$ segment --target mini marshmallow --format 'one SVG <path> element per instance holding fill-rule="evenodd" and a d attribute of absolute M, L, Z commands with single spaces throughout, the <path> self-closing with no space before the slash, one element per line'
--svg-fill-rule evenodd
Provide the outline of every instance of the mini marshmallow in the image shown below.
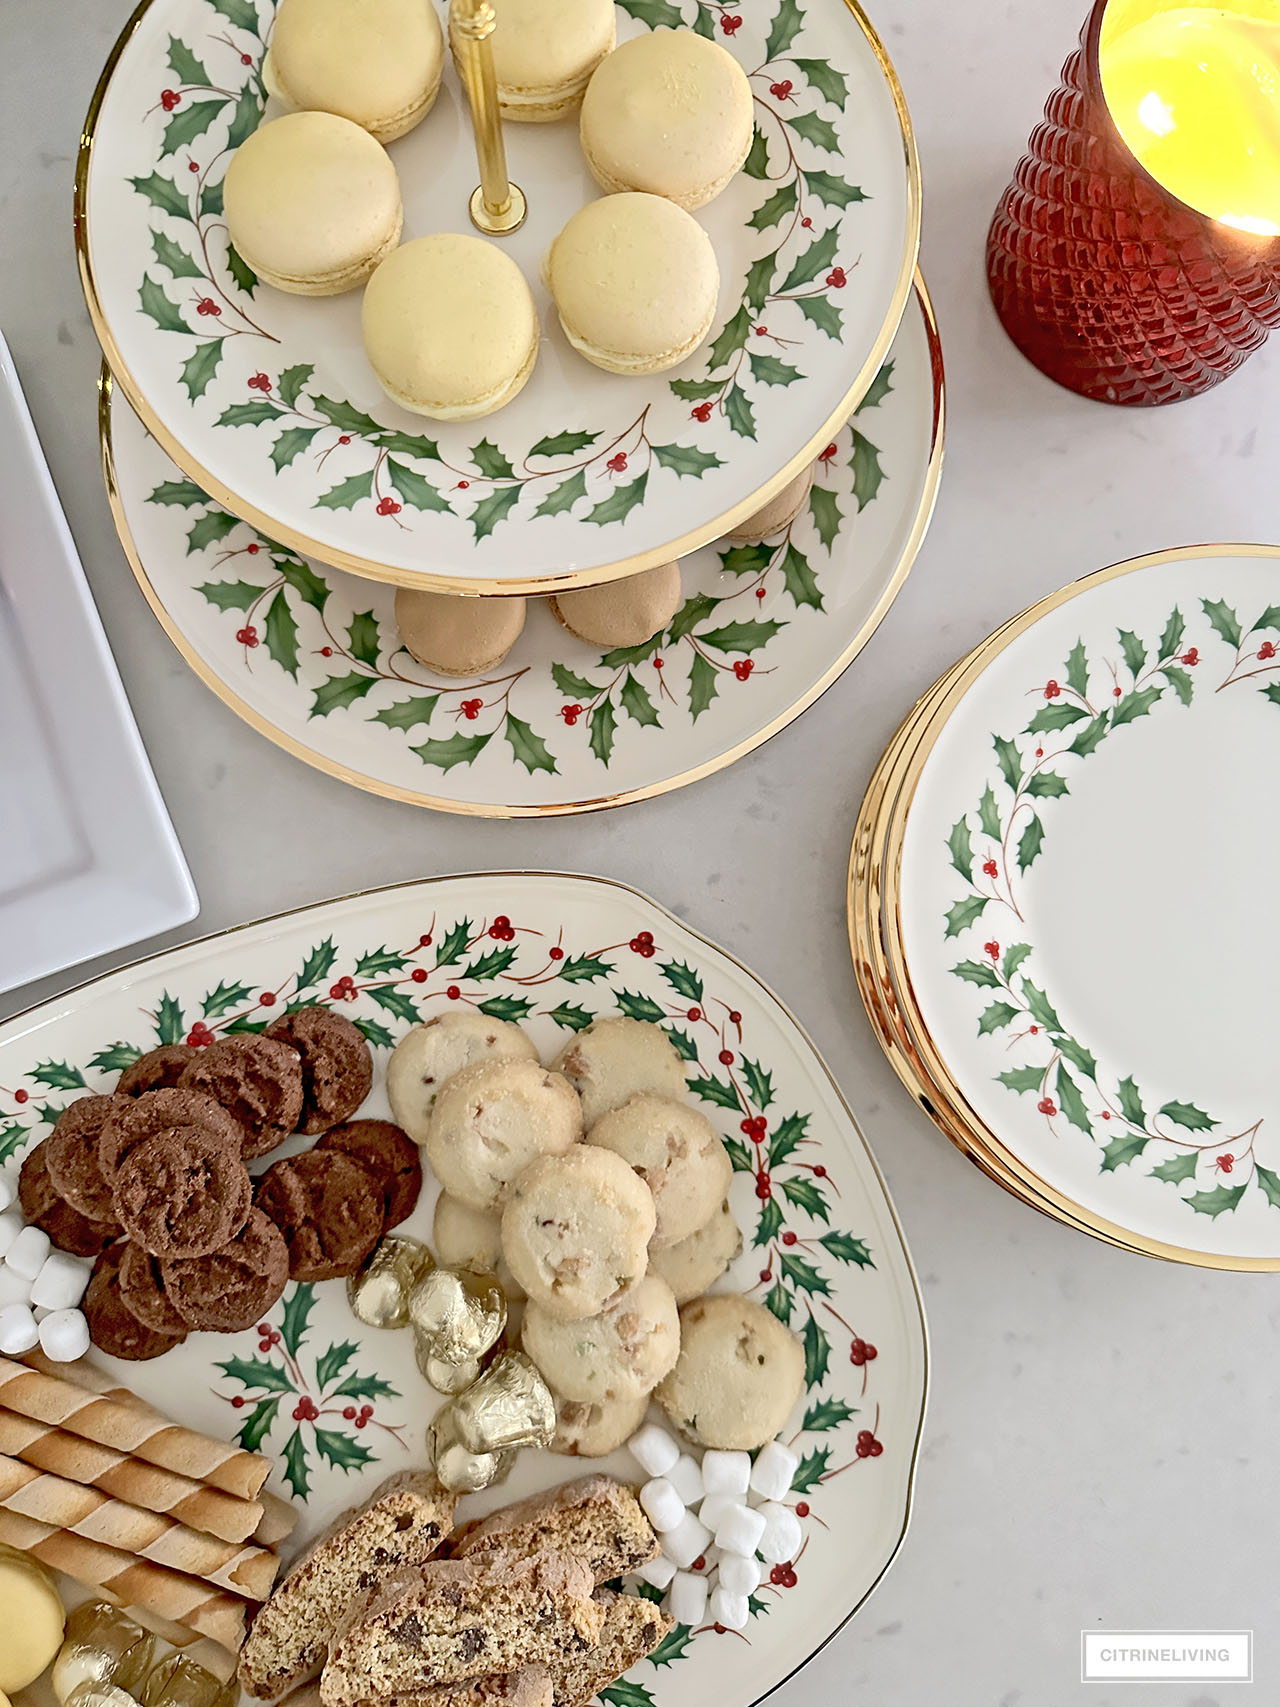
<path fill-rule="evenodd" d="M 666 1609 L 677 1624 L 695 1627 L 701 1622 L 706 1611 L 708 1596 L 708 1586 L 706 1576 L 686 1571 L 681 1571 L 674 1577 L 666 1603 Z"/>
<path fill-rule="evenodd" d="M 31 1286 L 31 1305 L 54 1311 L 72 1310 L 78 1306 L 86 1289 L 90 1273 L 90 1265 L 62 1251 L 53 1251 L 47 1258 Z"/>
<path fill-rule="evenodd" d="M 718 1586 L 710 1597 L 710 1617 L 712 1622 L 730 1630 L 742 1630 L 747 1624 L 750 1616 L 747 1596 L 729 1593 L 723 1586 Z"/>
<path fill-rule="evenodd" d="M 90 1330 L 85 1316 L 77 1309 L 62 1309 L 49 1312 L 40 1322 L 38 1328 L 39 1343 L 45 1354 L 54 1362 L 71 1362 L 81 1357 L 88 1351 L 90 1343 Z"/>
<path fill-rule="evenodd" d="M 20 1214 L 15 1212 L 12 1213 L 0 1213 L 0 1259 L 5 1258 L 17 1237 L 24 1229 L 25 1224 Z"/>
<path fill-rule="evenodd" d="M 760 1585 L 763 1573 L 758 1560 L 733 1554 L 725 1553 L 717 1560 L 717 1582 L 722 1589 L 729 1594 L 747 1596 L 755 1592 Z"/>
<path fill-rule="evenodd" d="M 771 1564 L 794 1560 L 804 1538 L 801 1524 L 793 1512 L 783 1504 L 769 1502 L 758 1508 L 758 1515 L 765 1517 L 765 1528 L 757 1547 L 760 1557 Z"/>
<path fill-rule="evenodd" d="M 26 1304 L 15 1303 L 0 1309 L 0 1353 L 7 1355 L 18 1355 L 34 1349 L 39 1340 L 39 1331 L 30 1308 Z"/>
<path fill-rule="evenodd" d="M 660 1590 L 667 1589 L 675 1576 L 677 1567 L 672 1561 L 660 1553 L 658 1556 L 636 1569 L 633 1574 L 643 1581 Z"/>
<path fill-rule="evenodd" d="M 52 1248 L 48 1234 L 34 1226 L 24 1226 L 9 1246 L 4 1258 L 5 1264 L 15 1272 L 32 1282 L 39 1273 Z"/>
<path fill-rule="evenodd" d="M 697 1559 L 705 1554 L 712 1540 L 711 1532 L 691 1513 L 686 1513 L 685 1517 L 677 1527 L 662 1536 L 661 1544 L 664 1554 L 681 1569 L 688 1569 Z"/>
<path fill-rule="evenodd" d="M 701 1472 L 695 1459 L 687 1454 L 682 1454 L 675 1465 L 663 1473 L 687 1506 L 697 1506 L 704 1496 L 705 1492 Z"/>
<path fill-rule="evenodd" d="M 686 1515 L 686 1507 L 672 1484 L 664 1478 L 654 1478 L 644 1484 L 640 1492 L 639 1499 L 642 1508 L 657 1532 L 663 1534 L 676 1529 Z"/>
<path fill-rule="evenodd" d="M 752 1461 L 748 1452 L 711 1449 L 704 1454 L 701 1467 L 704 1486 L 707 1493 L 716 1493 L 745 1498 L 748 1490 Z"/>
<path fill-rule="evenodd" d="M 676 1464 L 681 1455 L 678 1445 L 666 1431 L 656 1424 L 650 1424 L 640 1429 L 628 1443 L 628 1449 L 649 1478 L 662 1477 Z"/>
<path fill-rule="evenodd" d="M 798 1456 L 779 1441 L 775 1440 L 762 1448 L 755 1459 L 750 1478 L 750 1490 L 762 1499 L 773 1501 L 781 1500 L 789 1490 L 799 1463 Z"/>
<path fill-rule="evenodd" d="M 15 1200 L 16 1194 L 16 1189 L 9 1175 L 0 1172 L 0 1212 L 8 1210 Z"/>
<path fill-rule="evenodd" d="M 0 1308 L 15 1303 L 26 1304 L 30 1303 L 31 1282 L 0 1262 Z"/>
<path fill-rule="evenodd" d="M 702 1501 L 699 1510 L 700 1519 L 713 1533 L 729 1512 L 743 1503 L 728 1494 L 707 1494 Z"/>
<path fill-rule="evenodd" d="M 749 1557 L 755 1553 L 766 1528 L 767 1519 L 764 1515 L 745 1506 L 739 1505 L 727 1512 L 714 1532 L 716 1545 L 726 1552 L 739 1554 Z"/>

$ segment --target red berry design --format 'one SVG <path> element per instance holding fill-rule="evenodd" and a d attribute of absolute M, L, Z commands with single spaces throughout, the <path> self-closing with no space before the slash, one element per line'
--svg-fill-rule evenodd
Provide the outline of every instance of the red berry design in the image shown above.
<path fill-rule="evenodd" d="M 760 1201 L 768 1201 L 772 1195 L 771 1180 L 767 1171 L 762 1168 L 757 1172 L 755 1194 Z"/>
<path fill-rule="evenodd" d="M 827 445 L 821 453 L 818 460 L 828 462 L 834 458 L 837 453 L 837 445 L 833 442 Z"/>
<path fill-rule="evenodd" d="M 258 555 L 262 547 L 256 542 L 252 542 L 245 548 L 248 555 Z"/>
<path fill-rule="evenodd" d="M 796 1504 L 795 1510 L 796 1516 L 802 1519 L 807 1518 L 810 1514 L 810 1506 L 806 1501 L 801 1501 Z"/>
<path fill-rule="evenodd" d="M 567 725 L 572 726 L 576 724 L 584 709 L 580 703 L 565 703 L 561 708 L 561 715 Z"/>
<path fill-rule="evenodd" d="M 984 862 L 982 869 L 984 873 L 989 877 L 994 878 L 998 876 L 998 867 L 997 862 L 993 859 L 989 859 Z"/>
<path fill-rule="evenodd" d="M 419 983 L 427 982 L 428 976 L 427 969 L 419 967 L 414 969 L 411 975 L 412 980 Z"/>
<path fill-rule="evenodd" d="M 1052 1098 L 1046 1096 L 1039 1101 L 1037 1105 L 1038 1111 L 1043 1114 L 1050 1117 L 1054 1116 L 1057 1112 L 1057 1108 Z"/>
<path fill-rule="evenodd" d="M 250 624 L 236 631 L 236 641 L 248 648 L 256 647 L 260 641 L 255 627 Z"/>
<path fill-rule="evenodd" d="M 607 460 L 607 467 L 615 473 L 620 473 L 625 471 L 627 467 L 627 457 L 625 453 L 619 452 Z"/>
<path fill-rule="evenodd" d="M 721 31 L 727 35 L 733 35 L 741 27 L 742 19 L 740 15 L 726 15 L 722 14 L 720 19 Z"/>
<path fill-rule="evenodd" d="M 858 1458 L 863 1458 L 879 1456 L 883 1450 L 883 1446 L 870 1430 L 863 1430 L 858 1433 L 855 1449 Z"/>
<path fill-rule="evenodd" d="M 1046 684 L 1044 690 L 1044 696 L 1047 700 L 1051 700 L 1055 699 L 1061 695 L 1061 688 L 1057 680 L 1051 678 Z"/>
<path fill-rule="evenodd" d="M 331 1000 L 337 1000 L 345 999 L 345 992 L 340 984 L 336 983 L 330 986 L 329 993 Z"/>
<path fill-rule="evenodd" d="M 21 1105 L 26 1103 L 29 1099 L 29 1093 L 24 1089 L 20 1088 L 13 1093 L 14 1101 Z"/>
<path fill-rule="evenodd" d="M 461 479 L 457 484 L 457 490 L 468 490 L 470 483 L 467 479 Z"/>
<path fill-rule="evenodd" d="M 419 946 L 424 948 L 431 946 L 433 939 L 431 933 L 427 933 L 420 936 L 419 942 Z"/>
<path fill-rule="evenodd" d="M 731 1024 L 735 1026 L 741 1025 L 742 1019 L 742 1014 L 736 1010 L 730 1010 L 728 1017 Z"/>
<path fill-rule="evenodd" d="M 709 421 L 712 411 L 712 403 L 705 401 L 696 405 L 691 411 L 691 418 L 695 419 L 704 424 Z"/>
<path fill-rule="evenodd" d="M 345 446 L 350 444 L 352 442 L 351 435 L 347 434 L 341 435 L 338 441 L 339 445 Z"/>
<path fill-rule="evenodd" d="M 342 1413 L 345 1420 L 349 1421 L 355 1419 L 357 1412 L 355 1406 L 345 1406 Z"/>
<path fill-rule="evenodd" d="M 206 1046 L 214 1040 L 212 1032 L 203 1022 L 196 1022 L 192 1027 L 186 1038 L 187 1045 L 198 1048 Z"/>
<path fill-rule="evenodd" d="M 1235 1158 L 1233 1154 L 1228 1152 L 1223 1154 L 1217 1159 L 1216 1166 L 1218 1170 L 1225 1174 L 1231 1174 L 1235 1163 Z"/>
<path fill-rule="evenodd" d="M 333 656 L 333 648 L 329 646 L 325 646 L 320 649 L 320 656 L 328 658 Z"/>
<path fill-rule="evenodd" d="M 1118 685 L 1112 689 L 1113 697 L 1118 698 L 1122 697 L 1122 690 Z"/>
<path fill-rule="evenodd" d="M 1192 667 L 1198 664 L 1199 660 L 1198 648 L 1192 647 L 1185 653 L 1181 657 L 1180 661 L 1185 665 Z"/>
<path fill-rule="evenodd" d="M 249 66 L 253 64 L 253 59 L 251 54 L 247 53 L 242 53 L 241 58 L 241 63 L 246 66 Z"/>
<path fill-rule="evenodd" d="M 838 266 L 833 268 L 826 278 L 827 285 L 833 288 L 843 288 L 847 282 L 845 270 Z"/>
<path fill-rule="evenodd" d="M 200 170 L 199 164 L 196 161 L 192 160 L 188 164 L 188 171 L 193 174 L 198 174 Z"/>
<path fill-rule="evenodd" d="M 718 1059 L 721 1064 L 727 1066 L 732 1065 L 734 1058 L 733 1053 L 727 1049 L 723 1049 L 719 1053 Z"/>
<path fill-rule="evenodd" d="M 690 1021 L 695 1023 L 701 1020 L 702 1016 L 702 1012 L 700 1008 L 695 1006 L 688 1009 L 686 1017 Z"/>
<path fill-rule="evenodd" d="M 813 1167 L 812 1171 L 815 1177 L 820 1178 L 826 1178 L 828 1171 L 824 1165 L 818 1164 Z"/>
<path fill-rule="evenodd" d="M 653 660 L 653 667 L 657 670 L 661 671 L 664 667 L 664 659 L 660 656 L 656 656 Z"/>
<path fill-rule="evenodd" d="M 785 1575 L 785 1568 L 781 1565 L 776 1565 L 771 1569 L 770 1576 L 770 1582 L 775 1586 L 783 1586 Z"/>
<path fill-rule="evenodd" d="M 797 1242 L 797 1236 L 793 1231 L 787 1230 L 781 1236 L 783 1244 L 789 1247 L 794 1246 Z"/>
<path fill-rule="evenodd" d="M 770 1268 L 761 1269 L 759 1278 L 762 1283 L 769 1283 L 772 1279 L 772 1272 Z"/>
<path fill-rule="evenodd" d="M 1032 1024 L 1029 1029 L 1030 1035 L 1034 1036 L 1039 1034 L 1039 1026 L 1036 1024 Z"/>
<path fill-rule="evenodd" d="M 763 600 L 766 596 L 766 589 L 762 586 L 756 589 L 755 597 L 759 600 Z"/>
<path fill-rule="evenodd" d="M 1040 760 L 1044 755 L 1044 751 L 1043 747 L 1037 747 L 1035 751 L 1035 757 Z"/>
<path fill-rule="evenodd" d="M 1273 642 L 1267 641 L 1259 648 L 1257 655 L 1258 659 L 1264 661 L 1272 659 L 1276 656 L 1276 648 Z"/>
<path fill-rule="evenodd" d="M 204 297 L 197 304 L 197 313 L 202 316 L 220 317 L 222 312 L 221 308 L 212 298 Z"/>
<path fill-rule="evenodd" d="M 468 720 L 475 720 L 483 706 L 483 700 L 479 698 L 470 698 L 461 702 L 460 709 L 464 717 Z"/>
<path fill-rule="evenodd" d="M 857 1367 L 863 1367 L 868 1360 L 868 1345 L 859 1337 L 855 1337 L 851 1343 L 850 1356 L 850 1362 Z"/>
<path fill-rule="evenodd" d="M 1001 951 L 1000 944 L 995 940 L 984 943 L 984 952 L 994 961 L 999 959 Z"/>
<path fill-rule="evenodd" d="M 388 496 L 381 499 L 376 506 L 376 513 L 381 516 L 393 516 L 399 513 L 402 507 L 400 503 Z"/>
<path fill-rule="evenodd" d="M 549 951 L 549 956 L 554 962 L 564 958 L 564 950 L 557 946 L 553 946 Z"/>
<path fill-rule="evenodd" d="M 692 1563 L 691 1570 L 695 1572 L 706 1570 L 707 1561 L 705 1555 L 700 1555 Z"/>
<path fill-rule="evenodd" d="M 452 1001 L 458 1000 L 461 994 L 460 987 L 455 984 L 451 984 L 446 991 L 447 998 Z"/>
<path fill-rule="evenodd" d="M 266 1007 L 273 1006 L 277 999 L 276 994 L 268 990 L 262 992 L 259 997 L 259 1005 Z"/>
<path fill-rule="evenodd" d="M 161 92 L 160 102 L 165 112 L 173 112 L 179 104 L 181 98 L 179 93 L 172 89 L 166 89 Z"/>
<path fill-rule="evenodd" d="M 232 1407 L 238 1409 L 242 1409 L 246 1403 L 245 1398 L 241 1395 L 236 1395 L 231 1398 Z"/>
<path fill-rule="evenodd" d="M 1111 1116 L 1109 1111 L 1103 1110 L 1100 1115 L 1101 1119 L 1109 1121 Z"/>
<path fill-rule="evenodd" d="M 250 388 L 266 393 L 271 390 L 271 381 L 268 375 L 262 371 L 250 377 L 248 384 Z"/>
<path fill-rule="evenodd" d="M 793 86 L 791 80 L 784 80 L 770 85 L 770 92 L 776 100 L 784 101 L 790 98 Z"/>
<path fill-rule="evenodd" d="M 753 329 L 756 336 L 761 337 L 769 335 L 767 325 L 761 324 L 755 326 Z"/>
<path fill-rule="evenodd" d="M 509 918 L 504 915 L 496 916 L 488 933 L 492 940 L 505 940 L 508 934 L 513 935 Z"/>
<path fill-rule="evenodd" d="M 810 217 L 806 216 L 801 219 L 801 224 L 802 228 L 809 229 L 812 225 L 812 221 Z"/>
<path fill-rule="evenodd" d="M 784 1569 L 782 1586 L 789 1589 L 795 1587 L 798 1581 L 796 1572 L 792 1566 L 787 1565 Z"/>
<path fill-rule="evenodd" d="M 753 670 L 753 662 L 749 659 L 740 659 L 735 662 L 733 667 L 735 676 L 739 681 L 746 681 L 750 676 Z"/>

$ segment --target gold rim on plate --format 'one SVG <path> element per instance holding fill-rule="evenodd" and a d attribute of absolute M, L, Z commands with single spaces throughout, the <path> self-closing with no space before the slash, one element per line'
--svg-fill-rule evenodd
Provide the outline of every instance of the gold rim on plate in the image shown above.
<path fill-rule="evenodd" d="M 851 858 L 848 895 L 849 929 L 858 985 L 878 1038 L 899 1077 L 947 1136 L 978 1157 L 998 1165 L 1016 1196 L 1097 1238 L 1144 1256 L 1200 1267 L 1241 1272 L 1280 1272 L 1280 1257 L 1246 1257 L 1195 1250 L 1139 1234 L 1084 1207 L 1043 1179 L 999 1138 L 970 1105 L 932 1039 L 917 1000 L 902 942 L 901 859 L 906 823 L 920 778 L 942 730 L 958 705 L 997 655 L 1040 619 L 1094 587 L 1142 569 L 1190 559 L 1216 557 L 1280 557 L 1280 546 L 1231 542 L 1167 548 L 1107 566 L 1073 582 L 1018 613 L 939 678 L 895 736 L 871 781 L 860 813 Z M 887 1015 L 881 985 L 891 990 L 895 1011 L 905 1017 L 905 1036 L 889 1025 L 894 1048 L 885 1047 Z M 883 953 L 883 970 L 876 974 L 877 941 Z"/>
<path fill-rule="evenodd" d="M 365 578 L 398 585 L 470 596 L 537 595 L 610 582 L 686 555 L 729 531 L 736 523 L 758 511 L 810 463 L 861 402 L 886 357 L 904 315 L 917 270 L 921 226 L 922 180 L 916 140 L 900 79 L 878 35 L 858 0 L 841 0 L 864 35 L 890 91 L 898 121 L 907 178 L 907 237 L 888 312 L 869 354 L 838 406 L 797 454 L 755 492 L 715 519 L 660 547 L 586 571 L 570 571 L 537 577 L 456 577 L 424 570 L 396 569 L 321 543 L 243 500 L 208 471 L 160 421 L 124 361 L 99 299 L 89 242 L 87 204 L 89 174 L 101 109 L 114 72 L 140 23 L 156 0 L 140 0 L 111 50 L 95 88 L 83 126 L 76 164 L 74 199 L 74 242 L 84 295 L 95 333 L 115 380 L 145 426 L 179 469 L 234 515 L 301 554 Z"/>
<path fill-rule="evenodd" d="M 930 452 L 921 499 L 906 543 L 885 589 L 840 656 L 800 698 L 762 729 L 702 765 L 640 788 L 571 802 L 536 805 L 467 802 L 395 786 L 327 758 L 290 737 L 241 699 L 194 651 L 170 615 L 145 569 L 125 516 L 116 480 L 110 418 L 113 375 L 104 361 L 99 380 L 99 440 L 104 479 L 117 534 L 137 582 L 159 624 L 193 671 L 233 712 L 268 740 L 308 765 L 353 786 L 385 798 L 464 816 L 512 819 L 578 815 L 654 798 L 698 781 L 736 762 L 792 723 L 837 680 L 867 643 L 894 601 L 915 560 L 929 526 L 937 497 L 945 448 L 946 402 L 942 350 L 934 311 L 923 277 L 917 272 L 914 287 L 924 319 L 932 381 L 932 418 Z"/>

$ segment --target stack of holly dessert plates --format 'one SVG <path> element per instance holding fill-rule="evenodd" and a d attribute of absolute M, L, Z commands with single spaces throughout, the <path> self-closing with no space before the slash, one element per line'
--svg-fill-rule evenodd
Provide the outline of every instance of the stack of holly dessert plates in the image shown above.
<path fill-rule="evenodd" d="M 581 810 L 659 792 L 723 766 L 790 721 L 842 671 L 889 605 L 921 542 L 936 490 L 942 439 L 941 363 L 930 310 L 918 279 L 919 171 L 909 119 L 893 68 L 860 8 L 774 0 L 741 14 L 699 0 L 626 0 L 618 19 L 622 39 L 656 26 L 692 28 L 721 42 L 750 73 L 758 126 L 744 170 L 699 217 L 715 246 L 723 285 L 710 339 L 676 370 L 627 378 L 593 369 L 566 343 L 538 279 L 542 253 L 569 216 L 596 194 L 572 123 L 507 126 L 509 162 L 530 203 L 526 225 L 502 243 L 539 291 L 542 349 L 532 379 L 512 405 L 480 423 L 427 422 L 388 400 L 364 358 L 359 295 L 303 300 L 262 285 L 228 245 L 221 198 L 228 160 L 264 114 L 261 68 L 274 0 L 143 0 L 113 51 L 89 112 L 77 175 L 77 239 L 85 290 L 118 401 L 103 417 L 118 524 L 145 593 L 186 658 L 241 715 L 310 762 L 383 794 L 457 810 L 509 814 Z M 398 646 L 389 606 L 394 585 L 479 594 L 534 595 L 616 579 L 676 557 L 684 563 L 685 604 L 653 644 L 611 655 L 576 642 L 539 609 L 503 668 L 467 689 L 417 669 Z M 405 197 L 406 236 L 465 229 L 477 165 L 465 100 L 450 69 L 436 106 L 418 129 L 390 146 Z M 815 461 L 816 490 L 795 523 L 767 547 L 714 544 Z"/>
<path fill-rule="evenodd" d="M 1226 1269 L 1280 1269 L 1280 1106 L 1272 1064 L 1280 991 L 1269 953 L 1280 923 L 1272 869 L 1277 813 L 1267 786 L 1280 745 L 1280 548 L 1238 545 L 1166 550 L 1088 575 L 1014 618 L 936 682 L 902 724 L 872 777 L 856 827 L 849 879 L 850 932 L 859 987 L 878 1039 L 903 1082 L 941 1130 L 1001 1185 L 1046 1214 L 1118 1246 L 1148 1255 Z"/>

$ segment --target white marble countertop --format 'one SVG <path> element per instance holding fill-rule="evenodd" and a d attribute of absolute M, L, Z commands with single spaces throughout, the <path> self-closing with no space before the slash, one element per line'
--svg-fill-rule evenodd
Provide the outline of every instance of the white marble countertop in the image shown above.
<path fill-rule="evenodd" d="M 987 301 L 981 257 L 989 215 L 1078 30 L 1086 0 L 1009 0 L 976 9 L 945 0 L 880 0 L 873 13 L 902 76 L 920 140 L 926 191 L 923 261 L 945 340 L 951 418 L 946 468 L 934 528 L 894 608 L 855 666 L 801 721 L 729 771 L 668 798 L 585 820 L 509 823 L 447 818 L 357 793 L 299 764 L 255 735 L 195 679 L 147 612 L 116 541 L 98 472 L 94 385 L 98 362 L 71 248 L 71 184 L 79 126 L 101 64 L 128 11 L 127 0 L 0 0 L 0 315 L 147 746 L 204 902 L 195 935 L 331 894 L 436 871 L 526 866 L 608 873 L 648 890 L 754 967 L 798 1014 L 837 1074 L 887 1175 L 921 1275 L 932 1331 L 933 1387 L 913 1524 L 894 1570 L 846 1632 L 775 1698 L 783 1707 L 1069 1707 L 1203 1707 L 1274 1694 L 1280 1488 L 1273 1469 L 1280 1298 L 1274 1280 L 1173 1268 L 1116 1252 L 1041 1219 L 985 1181 L 914 1111 L 879 1053 L 858 1001 L 846 948 L 843 883 L 851 824 L 868 774 L 899 717 L 939 672 L 1014 610 L 1089 569 L 1151 548 L 1197 541 L 1280 540 L 1280 348 L 1259 355 L 1224 388 L 1164 411 L 1114 411 L 1067 396 L 1033 371 L 1004 339 Z M 1257 1685 L 1079 1683 L 1080 1630 L 1084 1627 L 1258 1628 Z M 93 965 L 0 1000 L 8 1013 L 102 967 Z"/>

